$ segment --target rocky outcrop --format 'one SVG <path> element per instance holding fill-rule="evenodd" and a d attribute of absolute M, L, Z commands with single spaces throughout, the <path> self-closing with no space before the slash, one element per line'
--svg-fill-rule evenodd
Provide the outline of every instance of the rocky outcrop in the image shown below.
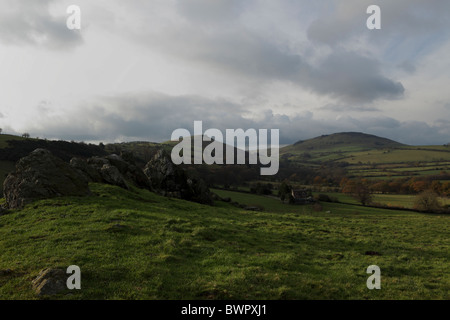
<path fill-rule="evenodd" d="M 76 158 L 71 159 L 70 165 L 81 173 L 88 182 L 92 182 L 105 183 L 119 186 L 128 190 L 130 183 L 140 188 L 152 189 L 147 177 L 142 170 L 133 163 L 126 161 L 120 156 L 113 154 L 105 157 L 93 157 L 87 160 Z"/>
<path fill-rule="evenodd" d="M 110 164 L 116 167 L 126 180 L 130 181 L 136 186 L 142 188 L 150 188 L 151 186 L 147 176 L 144 174 L 143 170 L 136 166 L 134 162 L 130 156 L 124 158 L 115 154 L 104 157 L 108 160 Z"/>
<path fill-rule="evenodd" d="M 165 196 L 174 197 L 206 204 L 213 204 L 212 196 L 209 189 L 203 180 L 188 175 L 187 172 L 173 164 L 170 157 L 166 151 L 160 149 L 152 160 L 148 162 L 144 169 L 144 173 L 148 178 L 151 184 L 151 187 L 158 193 Z"/>
<path fill-rule="evenodd" d="M 79 158 L 72 158 L 70 161 L 70 166 L 77 170 L 88 182 L 102 182 L 103 179 L 101 174 L 98 169 L 93 166 L 89 165 L 87 161 L 83 159 Z"/>
<path fill-rule="evenodd" d="M 16 165 L 16 171 L 8 175 L 3 184 L 3 190 L 7 207 L 11 209 L 20 208 L 29 203 L 35 200 L 64 196 L 85 196 L 90 194 L 88 183 L 80 173 L 62 160 L 52 155 L 48 150 L 42 149 L 36 149 L 27 156 L 20 159 Z"/>
<path fill-rule="evenodd" d="M 121 156 L 114 154 L 103 157 L 93 157 L 88 159 L 72 158 L 69 164 L 54 156 L 50 151 L 43 149 L 37 149 L 27 156 L 19 160 L 16 166 L 16 171 L 8 175 L 3 186 L 7 209 L 23 208 L 27 204 L 36 200 L 64 196 L 85 196 L 91 194 L 87 183 L 91 182 L 112 184 L 127 189 L 132 185 L 154 191 L 164 196 L 173 197 L 205 204 L 213 204 L 212 196 L 209 189 L 203 180 L 189 175 L 185 170 L 173 164 L 168 154 L 163 150 L 159 151 L 146 166 L 144 171 L 134 164 L 131 155 L 127 156 L 127 162 Z"/>

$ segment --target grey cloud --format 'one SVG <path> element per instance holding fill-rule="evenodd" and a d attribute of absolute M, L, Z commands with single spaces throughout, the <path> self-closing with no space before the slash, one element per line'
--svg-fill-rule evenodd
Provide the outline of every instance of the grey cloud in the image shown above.
<path fill-rule="evenodd" d="M 412 63 L 409 61 L 403 61 L 402 63 L 398 65 L 399 68 L 408 73 L 411 74 L 415 73 L 416 69 L 416 68 L 413 63 Z"/>
<path fill-rule="evenodd" d="M 7 44 L 22 45 L 38 45 L 52 49 L 64 49 L 71 48 L 82 43 L 82 38 L 80 32 L 71 30 L 66 27 L 66 19 L 65 12 L 61 12 L 61 15 L 55 16 L 50 14 L 49 7 L 53 0 L 34 1 L 30 0 L 23 0 L 19 1 L 9 0 L 4 0 L 5 2 L 0 5 L 0 41 Z"/>
<path fill-rule="evenodd" d="M 152 51 L 158 50 L 162 54 L 173 57 L 187 64 L 195 64 L 202 70 L 213 73 L 221 73 L 225 76 L 238 81 L 247 80 L 263 88 L 265 84 L 269 84 L 275 81 L 288 82 L 310 90 L 319 95 L 328 95 L 338 98 L 340 102 L 366 104 L 377 100 L 401 98 L 404 90 L 402 84 L 390 78 L 382 72 L 382 66 L 378 60 L 368 58 L 353 48 L 335 50 L 327 55 L 312 46 L 295 46 L 297 40 L 283 33 L 283 28 L 277 29 L 270 36 L 262 30 L 273 22 L 262 16 L 260 20 L 255 19 L 249 26 L 240 15 L 244 12 L 259 9 L 264 5 L 253 1 L 245 2 L 245 7 L 241 1 L 224 1 L 191 0 L 177 2 L 179 20 L 170 24 L 165 20 L 154 22 L 158 30 L 139 23 L 137 27 L 120 31 L 129 38 Z M 139 17 L 142 13 L 137 6 L 127 8 Z M 290 6 L 301 6 L 303 2 L 295 3 L 288 2 Z M 299 30 L 299 39 L 304 31 Z M 250 90 L 255 91 L 254 84 Z"/>
<path fill-rule="evenodd" d="M 315 72 L 312 77 L 308 80 L 316 91 L 320 93 L 333 95 L 342 98 L 347 101 L 363 103 L 373 101 L 380 98 L 389 99 L 401 98 L 405 90 L 401 82 L 396 82 L 382 75 L 378 61 L 364 57 L 352 52 L 338 52 L 330 55 L 325 60 Z"/>
<path fill-rule="evenodd" d="M 380 109 L 370 105 L 358 105 L 344 104 L 330 103 L 318 108 L 321 110 L 331 111 L 339 113 L 346 111 L 367 112 L 371 112 L 380 111 Z"/>
<path fill-rule="evenodd" d="M 195 32 L 186 30 L 172 34 L 170 43 L 166 43 L 167 49 L 187 59 L 233 76 L 257 79 L 261 84 L 276 80 L 290 82 L 311 90 L 316 93 L 336 97 L 346 102 L 363 104 L 372 102 L 379 99 L 393 99 L 402 97 L 404 89 L 402 84 L 388 78 L 382 74 L 379 61 L 365 57 L 355 52 L 336 51 L 328 55 L 316 66 L 308 62 L 300 55 L 282 48 L 275 44 L 269 39 L 249 30 L 230 30 L 220 33 L 191 35 Z"/>
<path fill-rule="evenodd" d="M 123 140 L 138 140 L 161 141 L 169 140 L 172 132 L 178 128 L 184 128 L 192 130 L 194 120 L 204 120 L 204 127 L 213 125 L 221 129 L 237 126 L 248 127 L 251 123 L 240 115 L 241 111 L 240 107 L 230 102 L 220 99 L 213 100 L 195 96 L 170 96 L 158 93 L 145 93 L 143 94 L 128 94 L 115 97 L 101 97 L 69 111 L 65 119 L 55 119 L 50 116 L 40 121 L 39 126 L 31 124 L 29 130 L 32 134 L 49 137 L 61 137 L 65 139 L 73 139 L 77 137 L 82 140 L 108 141 Z"/>
<path fill-rule="evenodd" d="M 360 117 L 342 116 L 334 120 L 315 118 L 311 111 L 291 116 L 276 113 L 271 110 L 263 110 L 259 120 L 253 120 L 245 117 L 246 113 L 246 107 L 223 99 L 208 99 L 197 96 L 171 96 L 159 93 L 142 93 L 124 95 L 113 97 L 102 97 L 87 103 L 83 107 L 72 109 L 65 119 L 54 118 L 50 115 L 41 120 L 38 126 L 31 123 L 28 131 L 34 136 L 51 138 L 56 137 L 70 140 L 75 139 L 87 141 L 102 141 L 107 142 L 118 141 L 142 140 L 159 142 L 169 140 L 172 132 L 178 128 L 186 128 L 193 134 L 193 124 L 195 120 L 203 120 L 203 129 L 216 128 L 220 130 L 241 128 L 270 129 L 280 129 L 280 144 L 289 144 L 301 140 L 338 132 L 357 131 L 381 136 L 409 144 L 442 144 L 448 142 L 448 123 L 444 122 L 431 126 L 423 122 L 404 122 L 388 117 Z"/>
<path fill-rule="evenodd" d="M 313 42 L 325 44 L 331 46 L 341 46 L 343 42 L 353 39 L 363 40 L 364 39 L 390 50 L 391 60 L 396 54 L 398 59 L 403 59 L 407 56 L 414 60 L 429 50 L 440 39 L 448 39 L 448 13 L 450 9 L 450 2 L 439 0 L 424 1 L 420 0 L 381 0 L 374 2 L 370 0 L 350 0 L 346 1 L 332 1 L 336 9 L 320 16 L 309 26 L 307 32 L 308 38 Z M 381 7 L 381 30 L 369 31 L 366 27 L 366 20 L 369 16 L 366 12 L 367 7 L 373 3 Z"/>
<path fill-rule="evenodd" d="M 178 9 L 182 16 L 198 23 L 213 24 L 223 23 L 230 24 L 240 16 L 245 5 L 243 1 L 239 0 L 216 0 L 212 1 L 208 0 L 178 0 L 177 5 Z"/>

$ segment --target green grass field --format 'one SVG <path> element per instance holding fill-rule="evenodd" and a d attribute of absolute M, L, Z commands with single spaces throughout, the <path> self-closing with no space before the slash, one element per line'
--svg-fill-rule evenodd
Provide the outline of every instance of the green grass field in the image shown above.
<path fill-rule="evenodd" d="M 323 204 L 323 210 L 316 213 L 311 206 L 298 206 L 284 205 L 274 199 L 246 194 L 232 195 L 234 200 L 263 205 L 266 211 L 256 212 L 239 209 L 221 201 L 213 207 L 161 197 L 144 190 L 127 191 L 113 186 L 92 184 L 93 197 L 81 198 L 62 198 L 39 201 L 25 208 L 0 217 L 0 299 L 37 299 L 31 289 L 31 280 L 45 267 L 65 267 L 75 264 L 81 268 L 83 289 L 55 297 L 59 299 L 449 299 L 449 217 L 378 209 L 342 204 Z M 382 290 L 368 290 L 366 268 L 373 263 L 381 268 Z M 366 255 L 366 251 L 375 251 L 380 255 Z"/>

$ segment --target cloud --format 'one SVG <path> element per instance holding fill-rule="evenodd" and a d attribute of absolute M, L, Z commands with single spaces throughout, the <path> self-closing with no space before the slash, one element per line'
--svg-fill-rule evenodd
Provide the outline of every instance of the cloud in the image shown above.
<path fill-rule="evenodd" d="M 237 19 L 240 15 L 244 6 L 243 2 L 239 0 L 217 0 L 213 1 L 207 0 L 182 0 L 176 2 L 180 14 L 192 22 L 198 23 L 211 24 L 215 25 L 224 23 L 228 24 Z"/>
<path fill-rule="evenodd" d="M 394 2 L 389 0 L 380 0 L 375 3 L 371 0 L 348 0 L 346 1 L 331 1 L 333 10 L 320 14 L 310 25 L 307 30 L 308 37 L 311 41 L 333 47 L 345 45 L 357 40 L 368 46 L 375 50 L 380 46 L 385 50 L 391 51 L 391 59 L 395 54 L 398 59 L 403 59 L 407 56 L 414 60 L 421 56 L 435 40 L 445 40 L 448 36 L 448 13 L 450 9 L 450 2 L 439 0 L 424 1 L 420 0 L 398 0 Z M 381 9 L 381 30 L 369 31 L 366 27 L 366 21 L 369 16 L 366 12 L 368 5 L 377 4 Z"/>
<path fill-rule="evenodd" d="M 412 74 L 416 72 L 416 67 L 409 61 L 404 61 L 398 65 L 399 68 L 406 72 L 410 74 Z"/>
<path fill-rule="evenodd" d="M 77 31 L 69 30 L 66 26 L 66 20 L 65 11 L 59 15 L 55 16 L 50 13 L 50 5 L 55 0 L 39 0 L 41 1 L 25 0 L 18 1 L 12 0 L 3 0 L 0 6 L 0 42 L 11 45 L 36 45 L 53 49 L 66 49 L 78 45 L 82 42 L 81 34 Z"/>
<path fill-rule="evenodd" d="M 83 22 L 90 26 L 82 34 L 66 29 L 64 4 L 51 0 L 1 0 L 0 5 L 0 44 L 7 72 L 0 79 L 3 90 L 2 112 L 6 115 L 1 121 L 5 130 L 8 120 L 14 129 L 41 136 L 89 141 L 166 140 L 175 128 L 191 128 L 194 120 L 204 120 L 205 126 L 220 128 L 280 128 L 283 143 L 289 143 L 323 134 L 345 131 L 361 131 L 391 137 L 406 143 L 440 143 L 448 139 L 448 124 L 438 120 L 446 118 L 448 95 L 446 89 L 449 84 L 447 50 L 449 35 L 447 24 L 450 2 L 441 0 L 419 0 L 377 1 L 382 10 L 382 29 L 371 32 L 366 26 L 368 0 L 270 1 L 207 0 L 121 1 L 116 0 L 78 1 L 83 13 Z M 60 49 L 80 45 L 84 39 L 83 46 L 64 55 L 39 48 Z M 339 112 L 346 115 L 336 118 Z"/>
<path fill-rule="evenodd" d="M 353 52 L 335 52 L 326 58 L 319 67 L 314 72 L 312 76 L 306 80 L 317 92 L 343 98 L 344 101 L 358 103 L 365 103 L 374 101 L 378 99 L 393 99 L 402 97 L 405 90 L 403 86 L 400 82 L 396 82 L 382 75 L 379 61 L 365 57 Z"/>
<path fill-rule="evenodd" d="M 327 95 L 348 103 L 355 103 L 366 104 L 377 100 L 401 98 L 405 89 L 401 83 L 391 79 L 383 74 L 380 62 L 373 58 L 366 57 L 357 52 L 344 50 L 337 50 L 319 59 L 314 63 L 300 53 L 278 44 L 270 38 L 237 25 L 218 32 L 210 32 L 192 25 L 188 28 L 167 30 L 164 39 L 160 39 L 156 47 L 189 63 L 194 63 L 213 72 L 218 72 L 235 79 L 251 79 L 262 85 L 278 81 L 291 83 L 320 95 Z"/>
<path fill-rule="evenodd" d="M 203 129 L 214 128 L 224 131 L 228 129 L 264 129 L 280 129 L 280 144 L 288 144 L 326 134 L 354 131 L 378 135 L 409 144 L 442 144 L 448 142 L 449 131 L 448 121 L 437 122 L 432 126 L 420 121 L 403 122 L 387 116 L 366 116 L 357 118 L 352 116 L 340 116 L 334 119 L 317 118 L 311 111 L 293 115 L 287 115 L 267 109 L 253 117 L 249 116 L 246 106 L 238 104 L 222 99 L 209 99 L 192 95 L 173 96 L 155 92 L 133 93 L 116 96 L 99 97 L 76 108 L 71 109 L 68 114 L 58 115 L 50 104 L 46 104 L 45 112 L 40 111 L 28 122 L 26 131 L 35 136 L 51 138 L 62 138 L 67 140 L 98 141 L 107 142 L 141 140 L 161 142 L 169 140 L 172 132 L 178 128 L 186 128 L 192 133 L 194 120 L 203 120 Z"/>
<path fill-rule="evenodd" d="M 363 105 L 364 106 L 354 105 L 345 104 L 333 103 L 329 103 L 317 109 L 321 110 L 330 111 L 338 113 L 347 112 L 345 111 L 360 112 L 373 112 L 380 111 L 380 109 L 373 106 L 367 105 L 369 106 Z"/>

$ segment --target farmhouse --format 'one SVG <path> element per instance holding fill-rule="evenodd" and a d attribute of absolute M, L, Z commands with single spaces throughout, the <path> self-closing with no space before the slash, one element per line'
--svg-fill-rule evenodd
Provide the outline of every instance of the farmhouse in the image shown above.
<path fill-rule="evenodd" d="M 313 203 L 314 201 L 310 191 L 306 189 L 292 189 L 291 195 L 295 204 L 304 204 Z"/>

